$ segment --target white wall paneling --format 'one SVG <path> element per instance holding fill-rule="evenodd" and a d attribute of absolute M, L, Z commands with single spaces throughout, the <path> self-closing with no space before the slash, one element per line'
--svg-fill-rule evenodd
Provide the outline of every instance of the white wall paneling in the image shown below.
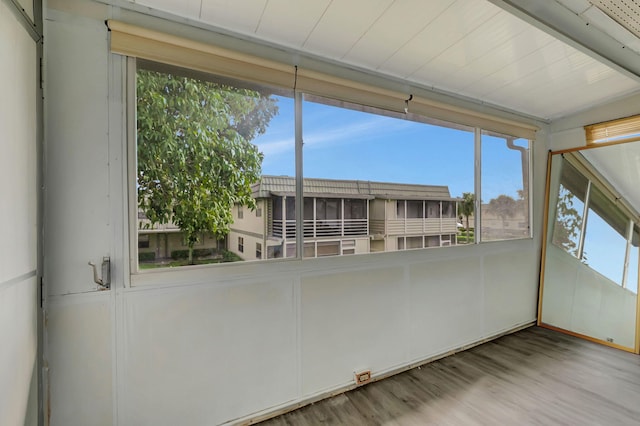
<path fill-rule="evenodd" d="M 32 424 L 36 420 L 37 406 L 37 381 L 35 375 L 37 371 L 37 280 L 36 276 L 37 260 L 37 163 L 36 150 L 37 108 L 36 100 L 37 64 L 37 47 L 31 36 L 17 19 L 6 2 L 0 2 L 0 76 L 3 83 L 3 93 L 0 99 L 0 146 L 2 150 L 0 161 L 0 240 L 0 334 L 2 341 L 0 345 L 0 425 Z"/>
<path fill-rule="evenodd" d="M 46 81 L 46 105 L 45 180 L 47 184 L 45 192 L 45 253 L 44 274 L 49 295 L 87 292 L 96 290 L 87 261 L 99 263 L 103 256 L 110 256 L 111 228 L 109 183 L 108 106 L 108 76 L 107 33 L 104 22 L 63 14 L 48 13 L 45 28 L 48 41 L 45 45 Z"/>
<path fill-rule="evenodd" d="M 111 329 L 112 319 L 112 304 L 110 295 L 104 292 L 67 296 L 50 296 L 47 305 L 47 317 L 46 356 L 49 367 L 49 420 L 51 425 L 108 425 L 113 423 L 113 409 L 112 390 L 113 382 Z"/>

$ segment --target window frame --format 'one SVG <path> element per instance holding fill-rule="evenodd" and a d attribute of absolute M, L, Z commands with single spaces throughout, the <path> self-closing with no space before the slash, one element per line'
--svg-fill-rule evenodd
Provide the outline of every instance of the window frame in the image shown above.
<path fill-rule="evenodd" d="M 137 135 L 136 121 L 130 117 L 136 117 L 136 86 L 137 58 L 128 56 L 127 61 L 126 83 L 127 91 L 127 113 L 128 121 L 127 132 L 128 164 L 127 171 L 129 176 L 136 176 L 137 168 L 136 161 Z M 295 129 L 295 167 L 296 195 L 295 199 L 296 211 L 296 224 L 304 224 L 304 195 L 302 185 L 303 178 L 302 171 L 302 122 L 304 118 L 302 114 L 302 103 L 306 95 L 300 91 L 295 91 L 294 96 L 295 113 L 293 125 Z M 128 179 L 129 194 L 130 274 L 136 274 L 147 271 L 139 270 L 138 255 L 137 221 L 133 218 L 137 215 L 137 203 L 135 187 L 135 179 Z M 475 160 L 474 173 L 474 193 L 476 197 L 476 205 L 474 209 L 474 231 L 476 236 L 481 236 L 480 211 L 479 201 L 481 197 L 480 185 L 481 163 L 481 145 L 480 136 L 485 129 L 479 127 L 474 127 L 475 140 L 474 155 Z M 529 221 L 529 232 L 527 236 L 513 240 L 531 239 L 533 235 L 533 225 L 531 215 L 533 205 L 532 188 L 532 159 L 531 150 L 534 140 L 528 138 L 529 155 L 528 179 Z M 282 261 L 294 259 L 300 260 L 304 259 L 304 233 L 297 233 L 296 248 L 296 255 L 292 258 L 286 256 L 287 248 L 283 246 L 283 252 Z M 418 121 L 453 128 L 468 125 L 446 122 L 440 119 L 419 115 L 414 118 Z M 362 107 L 383 115 L 387 114 L 375 106 L 366 105 Z M 422 201 L 422 217 L 427 218 L 427 201 Z M 209 75 L 213 81 L 228 81 L 224 76 Z M 476 238 L 473 245 L 488 243 L 480 238 Z M 242 206 L 238 206 L 239 219 L 243 218 Z M 405 219 L 407 215 L 407 201 L 404 199 L 404 207 Z M 442 203 L 440 202 L 438 217 L 442 218 Z M 246 83 L 250 86 L 257 84 L 250 82 Z M 160 272 L 168 268 L 159 268 Z M 333 99 L 337 102 L 344 102 L 337 99 Z M 201 265 L 206 268 L 212 265 Z M 319 95 L 311 94 L 312 98 Z M 201 71 L 194 71 L 196 75 Z M 427 246 L 423 242 L 423 249 Z M 374 254 L 374 252 L 369 252 L 365 254 Z M 256 212 L 256 216 L 262 216 Z M 339 255 L 342 255 L 341 249 Z"/>

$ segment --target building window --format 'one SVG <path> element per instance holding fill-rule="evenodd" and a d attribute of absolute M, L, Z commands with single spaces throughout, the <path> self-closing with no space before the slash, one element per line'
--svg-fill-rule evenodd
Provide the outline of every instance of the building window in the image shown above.
<path fill-rule="evenodd" d="M 441 237 L 439 236 L 426 236 L 425 239 L 426 243 L 425 246 L 428 247 L 440 247 L 441 245 Z M 447 236 L 448 239 L 451 236 Z"/>
<path fill-rule="evenodd" d="M 396 215 L 397 219 L 405 219 L 406 217 L 406 201 L 404 200 L 398 200 L 396 203 Z"/>
<path fill-rule="evenodd" d="M 241 253 L 245 252 L 244 251 L 244 238 L 242 237 L 238 237 L 238 245 L 237 243 L 238 251 Z"/>
<path fill-rule="evenodd" d="M 258 242 L 256 242 L 256 259 L 262 259 L 262 244 Z"/>
<path fill-rule="evenodd" d="M 424 201 L 419 201 L 410 200 L 406 202 L 406 219 L 415 218 L 421 219 L 424 218 Z"/>
<path fill-rule="evenodd" d="M 243 219 L 243 206 L 241 205 L 237 205 L 237 218 L 239 219 Z"/>
<path fill-rule="evenodd" d="M 150 236 L 147 234 L 141 234 L 143 235 L 139 235 L 138 242 L 138 248 L 141 249 L 145 249 L 150 247 Z"/>
<path fill-rule="evenodd" d="M 440 202 L 438 201 L 428 201 L 426 202 L 427 208 L 427 218 L 439 218 L 441 217 L 440 210 Z"/>
<path fill-rule="evenodd" d="M 257 207 L 256 210 L 256 217 L 258 218 L 262 217 L 262 209 L 261 207 Z"/>
<path fill-rule="evenodd" d="M 328 256 L 334 256 L 340 254 L 340 241 L 317 241 L 317 257 Z"/>
<path fill-rule="evenodd" d="M 354 240 L 343 240 L 342 243 L 342 254 L 344 255 L 351 254 L 355 254 L 356 250 L 356 241 Z"/>

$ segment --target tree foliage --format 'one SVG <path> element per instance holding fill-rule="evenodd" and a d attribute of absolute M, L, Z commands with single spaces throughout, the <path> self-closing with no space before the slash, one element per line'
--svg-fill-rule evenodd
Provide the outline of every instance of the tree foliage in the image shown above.
<path fill-rule="evenodd" d="M 553 233 L 553 243 L 562 248 L 573 256 L 578 257 L 578 245 L 582 224 L 582 213 L 576 207 L 577 203 L 579 207 L 582 202 L 577 202 L 575 195 L 561 184 L 559 191 L 558 199 L 556 207 L 556 216 Z"/>
<path fill-rule="evenodd" d="M 462 195 L 462 201 L 459 202 L 458 213 L 465 217 L 466 221 L 466 238 L 467 244 L 469 241 L 470 228 L 469 223 L 469 217 L 474 213 L 475 203 L 475 195 L 470 192 L 464 192 Z"/>
<path fill-rule="evenodd" d="M 517 203 L 515 199 L 510 196 L 502 194 L 497 197 L 490 200 L 489 205 L 489 209 L 500 218 L 504 221 L 508 218 L 515 216 L 517 209 Z"/>
<path fill-rule="evenodd" d="M 137 184 L 138 206 L 152 224 L 175 223 L 183 232 L 191 254 L 200 233 L 207 230 L 220 239 L 229 233 L 234 203 L 255 208 L 255 201 L 251 195 L 251 185 L 260 178 L 263 155 L 250 140 L 265 132 L 271 119 L 278 111 L 276 100 L 261 92 L 175 75 L 140 69 L 137 75 Z"/>

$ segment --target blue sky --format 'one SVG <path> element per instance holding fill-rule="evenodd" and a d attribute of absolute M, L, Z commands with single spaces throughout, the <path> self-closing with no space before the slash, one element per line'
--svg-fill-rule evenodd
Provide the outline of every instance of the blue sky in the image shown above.
<path fill-rule="evenodd" d="M 308 177 L 346 179 L 353 179 L 448 186 L 453 197 L 460 196 L 464 192 L 473 192 L 474 156 L 473 132 L 453 129 L 304 101 L 303 108 L 304 175 Z M 263 174 L 295 176 L 294 152 L 293 99 L 278 97 L 279 114 L 271 120 L 268 131 L 253 141 L 265 155 Z M 522 188 L 520 154 L 505 147 L 504 139 L 487 137 L 483 147 L 483 198 L 485 202 L 501 193 L 517 198 L 517 190 Z"/>

